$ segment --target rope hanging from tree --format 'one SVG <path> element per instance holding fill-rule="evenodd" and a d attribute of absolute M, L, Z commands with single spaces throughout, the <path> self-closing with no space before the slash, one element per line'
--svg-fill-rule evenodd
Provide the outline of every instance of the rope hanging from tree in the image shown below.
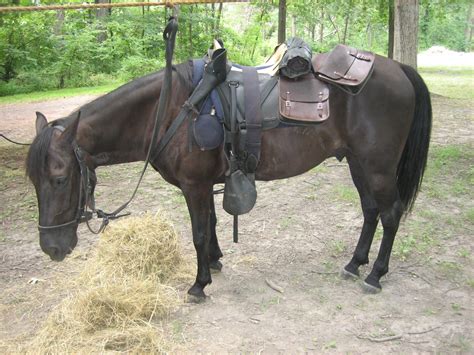
<path fill-rule="evenodd" d="M 82 4 L 57 5 L 37 6 L 22 6 L 0 7 L 0 13 L 11 12 L 20 12 L 41 11 L 64 10 L 89 9 L 105 8 L 124 7 L 160 6 L 174 7 L 174 5 L 187 4 L 195 4 L 218 3 L 247 2 L 250 0 L 181 0 L 169 1 L 156 2 L 125 2 L 121 3 L 87 4 L 82 3 Z"/>

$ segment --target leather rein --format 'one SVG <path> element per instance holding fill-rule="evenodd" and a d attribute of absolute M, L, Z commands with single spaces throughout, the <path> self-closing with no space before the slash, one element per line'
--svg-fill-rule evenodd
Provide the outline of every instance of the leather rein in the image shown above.
<path fill-rule="evenodd" d="M 166 43 L 166 63 L 164 80 L 158 105 L 152 137 L 148 150 L 146 160 L 137 184 L 130 198 L 113 212 L 107 213 L 99 209 L 95 209 L 94 194 L 95 185 L 97 181 L 95 171 L 87 166 L 85 158 L 86 152 L 77 143 L 75 139 L 72 143 L 73 151 L 80 170 L 80 181 L 78 207 L 74 219 L 64 223 L 55 225 L 45 226 L 38 224 L 39 231 L 48 231 L 71 226 L 76 226 L 85 221 L 88 228 L 93 234 L 98 234 L 103 231 L 110 221 L 130 214 L 131 213 L 118 214 L 126 208 L 135 196 L 151 158 L 152 154 L 155 160 L 159 154 L 174 133 L 170 131 L 166 132 L 154 154 L 153 153 L 156 143 L 159 129 L 164 116 L 171 88 L 172 64 L 172 60 L 177 29 L 177 19 L 173 15 L 169 20 L 167 25 L 163 33 L 163 37 Z M 95 213 L 97 217 L 102 219 L 101 225 L 97 231 L 93 230 L 89 223 Z M 57 125 L 52 127 L 62 132 L 66 129 L 63 126 Z M 90 203 L 92 207 L 92 211 L 86 210 Z M 78 114 L 80 117 L 80 110 Z"/>

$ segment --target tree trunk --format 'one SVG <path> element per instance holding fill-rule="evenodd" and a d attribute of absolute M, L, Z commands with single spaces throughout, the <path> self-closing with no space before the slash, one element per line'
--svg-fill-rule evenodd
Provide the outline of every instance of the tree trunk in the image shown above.
<path fill-rule="evenodd" d="M 58 10 L 56 13 L 56 20 L 55 22 L 53 31 L 56 36 L 59 36 L 62 32 L 62 28 L 64 23 L 65 15 L 65 11 L 63 10 Z"/>
<path fill-rule="evenodd" d="M 105 29 L 105 27 L 103 23 L 105 19 L 110 13 L 109 9 L 105 8 L 100 8 L 96 10 L 96 18 L 98 22 L 98 27 L 100 31 L 97 37 L 98 42 L 100 43 L 104 42 L 107 38 L 107 33 Z M 110 0 L 94 0 L 95 4 L 106 4 L 110 3 Z"/>
<path fill-rule="evenodd" d="M 346 10 L 346 14 L 344 24 L 344 30 L 343 34 L 342 43 L 345 44 L 348 36 L 348 30 L 350 18 L 352 7 L 352 1 L 353 0 L 349 1 L 348 6 Z"/>
<path fill-rule="evenodd" d="M 192 21 L 192 17 L 194 6 L 195 5 L 190 5 L 190 14 L 188 22 L 189 40 L 189 57 L 193 58 L 193 34 Z"/>
<path fill-rule="evenodd" d="M 419 0 L 394 0 L 394 13 L 393 50 L 393 59 L 405 64 L 409 65 L 416 69 L 417 65 L 418 39 Z"/>
<path fill-rule="evenodd" d="M 468 7 L 467 18 L 465 32 L 465 43 L 466 41 L 465 49 L 467 52 L 471 52 L 472 38 L 473 35 L 474 21 L 473 5 L 471 2 Z"/>
<path fill-rule="evenodd" d="M 372 27 L 370 21 L 367 25 L 366 30 L 367 44 L 367 48 L 370 50 L 372 46 Z"/>
<path fill-rule="evenodd" d="M 253 60 L 257 44 L 258 43 L 259 33 L 257 33 L 251 53 L 251 60 Z M 261 11 L 260 16 L 258 23 L 260 23 L 261 25 L 264 16 L 266 12 L 265 7 L 263 7 Z"/>
<path fill-rule="evenodd" d="M 388 44 L 387 55 L 388 57 L 393 59 L 393 49 L 394 29 L 394 0 L 389 0 L 389 23 Z"/>
<path fill-rule="evenodd" d="M 324 18 L 325 14 L 324 11 L 324 7 L 321 7 L 321 15 L 320 19 L 319 34 L 319 41 L 322 45 L 323 42 L 324 34 Z"/>
<path fill-rule="evenodd" d="M 292 16 L 291 19 L 292 20 L 291 23 L 291 36 L 294 37 L 296 36 L 296 21 L 295 16 Z"/>
<path fill-rule="evenodd" d="M 286 0 L 280 0 L 279 3 L 278 25 L 278 43 L 282 43 L 285 42 L 286 38 Z"/>
<path fill-rule="evenodd" d="M 223 3 L 221 1 L 219 4 L 217 15 L 216 26 L 215 31 L 216 37 L 220 38 L 220 24 L 222 16 L 223 7 Z"/>

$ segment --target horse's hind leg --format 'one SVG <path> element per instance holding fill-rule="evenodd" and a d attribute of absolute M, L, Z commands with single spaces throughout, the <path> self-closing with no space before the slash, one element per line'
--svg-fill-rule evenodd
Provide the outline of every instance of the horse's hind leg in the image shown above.
<path fill-rule="evenodd" d="M 194 284 L 187 293 L 200 299 L 204 299 L 205 295 L 204 291 L 205 286 L 212 282 L 209 266 L 209 255 L 210 227 L 210 216 L 212 192 L 212 184 L 194 184 L 192 185 L 186 185 L 181 187 L 186 200 L 191 219 L 192 225 L 193 241 L 197 255 L 197 276 Z"/>
<path fill-rule="evenodd" d="M 391 170 L 384 170 L 387 172 L 368 175 L 368 181 L 371 187 L 371 190 L 380 212 L 380 216 L 383 227 L 383 236 L 378 255 L 371 272 L 365 280 L 364 289 L 367 292 L 374 293 L 379 292 L 382 288 L 380 284 L 380 278 L 388 272 L 389 268 L 389 261 L 395 236 L 398 230 L 401 217 L 404 211 L 403 205 L 400 199 L 397 186 L 396 173 L 387 173 Z"/>
<path fill-rule="evenodd" d="M 364 221 L 361 233 L 351 261 L 345 266 L 341 274 L 345 278 L 356 278 L 360 276 L 359 271 L 359 267 L 369 263 L 368 255 L 379 220 L 379 211 L 376 203 L 368 187 L 364 173 L 358 161 L 352 157 L 347 157 L 353 182 L 359 193 L 364 219 Z"/>
<path fill-rule="evenodd" d="M 212 194 L 211 198 L 210 219 L 210 230 L 211 236 L 210 234 L 209 255 L 209 264 L 211 269 L 219 271 L 222 269 L 222 264 L 219 260 L 223 255 L 219 246 L 216 231 L 217 218 L 216 216 L 214 200 L 214 196 Z"/>

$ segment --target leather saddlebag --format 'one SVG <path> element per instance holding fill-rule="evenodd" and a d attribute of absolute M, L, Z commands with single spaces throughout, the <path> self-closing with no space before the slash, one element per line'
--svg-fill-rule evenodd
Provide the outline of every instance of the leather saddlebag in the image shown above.
<path fill-rule="evenodd" d="M 329 116 L 329 90 L 327 84 L 319 80 L 311 73 L 309 73 L 295 80 L 281 77 L 279 83 L 279 110 L 282 121 L 290 123 L 317 123 L 326 120 Z"/>
<path fill-rule="evenodd" d="M 375 56 L 372 52 L 363 51 L 343 45 L 337 45 L 333 50 L 326 55 L 324 55 L 324 59 L 320 60 L 317 55 L 313 59 L 313 69 L 317 75 L 321 80 L 336 84 L 352 94 L 356 94 L 361 91 L 372 74 Z"/>

